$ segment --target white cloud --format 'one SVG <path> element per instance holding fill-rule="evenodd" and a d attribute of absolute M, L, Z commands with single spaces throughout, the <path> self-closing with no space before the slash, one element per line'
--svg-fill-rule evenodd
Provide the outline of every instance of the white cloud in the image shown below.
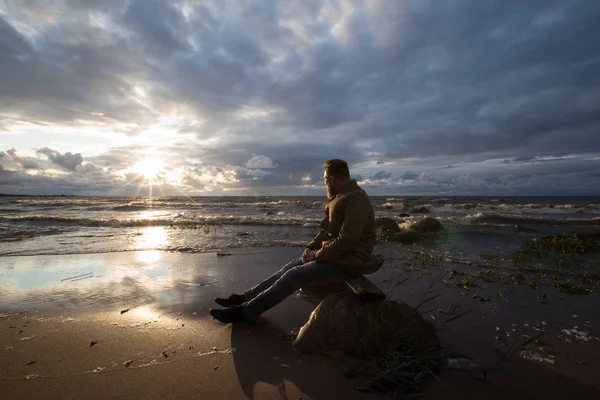
<path fill-rule="evenodd" d="M 272 159 L 268 157 L 260 155 L 254 155 L 251 159 L 247 161 L 246 166 L 247 168 L 252 169 L 268 169 L 275 168 L 276 165 L 273 163 Z"/>

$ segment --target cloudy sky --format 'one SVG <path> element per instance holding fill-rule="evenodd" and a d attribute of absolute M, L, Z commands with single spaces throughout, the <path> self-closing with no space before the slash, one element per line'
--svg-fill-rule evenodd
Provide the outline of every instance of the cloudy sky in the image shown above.
<path fill-rule="evenodd" d="M 385 0 L 179 1 L 138 0 L 0 0 L 0 193 L 110 195 L 147 194 L 151 183 L 155 195 L 272 195 L 323 194 L 322 161 L 341 157 L 350 163 L 352 175 L 373 195 L 431 194 L 454 195 L 489 194 L 600 194 L 600 1 Z"/>

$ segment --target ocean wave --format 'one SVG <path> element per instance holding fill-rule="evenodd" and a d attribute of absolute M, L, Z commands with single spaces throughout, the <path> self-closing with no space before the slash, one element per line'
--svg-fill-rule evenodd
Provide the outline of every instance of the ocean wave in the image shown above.
<path fill-rule="evenodd" d="M 566 219 L 546 218 L 540 217 L 509 216 L 505 215 L 493 214 L 478 213 L 463 217 L 467 220 L 471 222 L 471 224 L 507 224 L 511 225 L 520 224 L 560 225 L 600 225 L 600 218 L 582 219 L 578 218 Z"/>
<path fill-rule="evenodd" d="M 153 207 L 144 205 L 136 205 L 131 204 L 127 205 L 124 205 L 112 207 L 111 210 L 116 211 L 125 211 L 123 212 L 132 211 L 144 211 L 149 209 L 153 209 Z"/>
<path fill-rule="evenodd" d="M 312 220 L 304 218 L 289 217 L 282 213 L 280 218 L 275 216 L 267 218 L 263 216 L 252 217 L 232 216 L 200 217 L 189 219 L 128 219 L 79 217 L 57 216 L 44 216 L 40 215 L 28 216 L 0 216 L 0 222 L 18 223 L 38 225 L 59 225 L 90 227 L 106 227 L 119 228 L 153 226 L 166 226 L 174 228 L 189 229 L 201 228 L 204 225 L 249 225 L 264 226 L 281 225 L 302 226 L 308 224 L 319 224 L 317 219 Z"/>

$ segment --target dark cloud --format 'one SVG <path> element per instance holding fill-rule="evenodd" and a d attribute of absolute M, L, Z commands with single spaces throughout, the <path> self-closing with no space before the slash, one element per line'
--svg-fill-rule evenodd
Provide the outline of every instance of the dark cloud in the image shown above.
<path fill-rule="evenodd" d="M 65 169 L 70 171 L 74 171 L 77 166 L 81 165 L 83 161 L 83 157 L 80 153 L 72 154 L 71 152 L 67 152 L 61 155 L 58 151 L 47 148 L 43 148 L 39 150 L 38 149 L 37 153 L 47 156 L 49 160 L 55 164 Z"/>
<path fill-rule="evenodd" d="M 408 2 L 266 1 L 257 2 L 119 1 L 64 0 L 53 2 L 4 2 L 0 9 L 0 129 L 19 133 L 19 123 L 101 129 L 116 136 L 139 136 L 151 129 L 164 129 L 165 119 L 172 118 L 174 143 L 164 147 L 162 156 L 170 168 L 183 170 L 182 181 L 189 188 L 232 187 L 258 191 L 262 188 L 320 186 L 323 160 L 341 157 L 376 190 L 404 190 L 411 185 L 424 190 L 541 191 L 559 182 L 566 192 L 592 176 L 590 165 L 600 152 L 600 53 L 596 38 L 600 36 L 600 2 L 559 0 L 505 1 Z M 54 149 L 50 141 L 34 144 L 52 162 L 70 172 L 97 179 L 135 164 L 143 152 L 115 146 L 90 157 Z M 0 155 L 3 170 L 44 169 L 43 160 L 19 158 L 6 152 Z M 390 178 L 397 177 L 404 185 L 396 188 Z M 2 141 L 5 149 L 13 146 L 12 142 Z"/>
<path fill-rule="evenodd" d="M 398 177 L 402 180 L 413 180 L 417 178 L 418 178 L 419 175 L 413 172 L 407 171 L 405 170 L 403 174 Z"/>
<path fill-rule="evenodd" d="M 14 170 L 29 169 L 35 170 L 36 169 L 40 169 L 41 167 L 39 160 L 31 157 L 22 157 L 18 156 L 15 147 L 6 151 L 0 151 L 0 166 L 4 169 L 10 169 Z"/>
<path fill-rule="evenodd" d="M 386 180 L 390 178 L 392 174 L 383 170 L 382 170 L 380 171 L 379 171 L 372 176 L 372 179 L 377 180 Z"/>

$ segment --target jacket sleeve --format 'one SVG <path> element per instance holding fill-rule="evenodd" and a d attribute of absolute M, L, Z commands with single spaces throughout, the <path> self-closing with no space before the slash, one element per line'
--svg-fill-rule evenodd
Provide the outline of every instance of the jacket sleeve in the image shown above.
<path fill-rule="evenodd" d="M 325 230 L 321 228 L 317 234 L 313 239 L 309 245 L 306 247 L 311 250 L 316 250 L 321 248 L 323 241 L 329 239 L 331 235 Z M 329 221 L 329 217 L 328 208 L 325 208 L 325 216 L 319 225 L 322 227 Z"/>
<path fill-rule="evenodd" d="M 317 250 L 321 248 L 322 246 L 323 241 L 327 239 L 329 237 L 329 233 L 322 229 L 318 232 L 318 233 L 313 239 L 306 247 L 311 250 Z"/>
<path fill-rule="evenodd" d="M 317 252 L 315 256 L 315 261 L 335 261 L 339 260 L 346 254 L 351 252 L 355 247 L 358 242 L 363 231 L 368 221 L 370 204 L 368 198 L 361 196 L 357 196 L 348 200 L 345 211 L 343 224 L 337 237 L 332 240 L 324 242 L 321 248 Z"/>

